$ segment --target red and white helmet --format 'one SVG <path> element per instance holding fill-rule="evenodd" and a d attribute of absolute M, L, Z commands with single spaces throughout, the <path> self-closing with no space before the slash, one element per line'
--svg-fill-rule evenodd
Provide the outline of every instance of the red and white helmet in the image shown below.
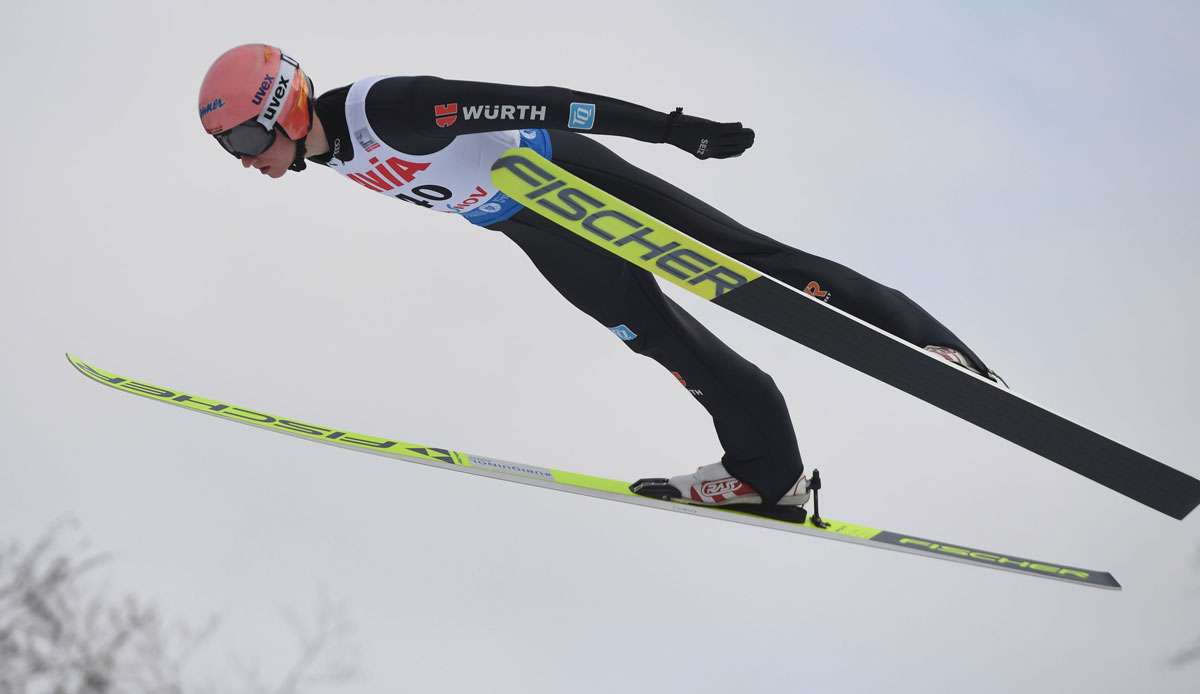
<path fill-rule="evenodd" d="M 225 148 L 235 154 L 258 154 L 273 142 L 276 126 L 294 141 L 303 141 L 312 127 L 312 82 L 301 69 L 298 62 L 275 47 L 263 44 L 246 44 L 228 50 L 213 63 L 204 77 L 199 94 L 199 114 L 205 131 L 215 136 Z M 262 145 L 258 152 L 250 151 Z"/>

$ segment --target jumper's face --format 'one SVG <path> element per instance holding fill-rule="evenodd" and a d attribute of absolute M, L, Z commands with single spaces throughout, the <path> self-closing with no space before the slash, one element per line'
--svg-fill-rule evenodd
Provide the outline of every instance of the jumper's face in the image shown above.
<path fill-rule="evenodd" d="M 297 143 L 279 131 L 272 145 L 258 155 L 243 155 L 239 157 L 244 167 L 252 167 L 257 169 L 263 174 L 276 179 L 286 174 L 295 157 Z"/>

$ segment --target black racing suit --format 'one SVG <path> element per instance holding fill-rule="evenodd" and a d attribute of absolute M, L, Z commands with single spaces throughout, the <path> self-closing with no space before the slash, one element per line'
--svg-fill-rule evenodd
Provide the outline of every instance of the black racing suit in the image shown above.
<path fill-rule="evenodd" d="M 569 104 L 586 100 L 604 114 L 588 132 L 631 137 L 648 142 L 664 142 L 670 115 L 606 97 L 554 87 L 527 87 L 446 80 L 433 77 L 394 77 L 377 83 L 365 101 L 371 125 L 388 145 L 403 152 L 422 155 L 439 151 L 460 134 L 526 128 L 549 128 L 553 161 L 572 173 L 732 257 L 814 296 L 917 346 L 942 345 L 958 349 L 983 370 L 987 368 L 966 345 L 907 296 L 835 263 L 790 247 L 746 227 L 706 203 L 631 164 L 597 142 L 568 128 Z M 726 469 L 758 492 L 768 504 L 777 501 L 804 470 L 784 398 L 768 375 L 731 349 L 662 292 L 653 275 L 567 231 L 534 212 L 522 208 L 514 217 L 487 227 L 505 234 L 524 251 L 544 277 L 572 304 L 612 330 L 635 352 L 653 358 L 672 373 L 713 417 Z M 539 120 L 460 120 L 451 127 L 434 126 L 435 106 L 451 102 L 489 105 L 532 104 L 546 107 Z M 321 95 L 315 106 L 330 142 L 349 137 L 344 110 L 348 86 Z M 311 159 L 324 165 L 331 158 L 328 153 Z"/>

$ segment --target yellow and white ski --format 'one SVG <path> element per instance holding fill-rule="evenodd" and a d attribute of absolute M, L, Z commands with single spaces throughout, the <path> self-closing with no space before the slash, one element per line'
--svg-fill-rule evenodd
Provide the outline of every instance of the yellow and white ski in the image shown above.
<path fill-rule="evenodd" d="M 721 520 L 937 558 L 1085 586 L 1120 590 L 1121 586 L 1110 573 L 1020 557 L 824 518 L 827 527 L 818 527 L 808 520 L 803 523 L 775 519 L 727 508 L 701 506 L 646 497 L 632 493 L 627 482 L 465 453 L 455 450 L 355 432 L 283 416 L 126 377 L 98 368 L 68 353 L 67 358 L 80 373 L 95 382 L 123 392 L 227 420 L 312 441 L 409 462 L 565 492 Z"/>

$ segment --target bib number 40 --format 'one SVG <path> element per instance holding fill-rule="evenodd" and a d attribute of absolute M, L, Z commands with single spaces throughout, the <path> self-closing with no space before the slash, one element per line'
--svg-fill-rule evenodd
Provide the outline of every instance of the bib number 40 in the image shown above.
<path fill-rule="evenodd" d="M 426 184 L 414 188 L 409 191 L 412 195 L 405 193 L 394 194 L 397 198 L 413 204 L 428 208 L 433 208 L 432 202 L 444 202 L 455 196 L 449 188 L 437 185 Z M 489 192 L 481 186 L 476 186 L 475 190 L 457 204 L 447 204 L 448 211 L 459 212 L 465 211 L 488 196 Z"/>
<path fill-rule="evenodd" d="M 432 202 L 441 202 L 450 199 L 453 195 L 452 191 L 442 186 L 428 184 L 415 187 L 409 191 L 413 194 L 397 193 L 395 197 L 402 200 L 422 207 L 433 208 Z"/>

